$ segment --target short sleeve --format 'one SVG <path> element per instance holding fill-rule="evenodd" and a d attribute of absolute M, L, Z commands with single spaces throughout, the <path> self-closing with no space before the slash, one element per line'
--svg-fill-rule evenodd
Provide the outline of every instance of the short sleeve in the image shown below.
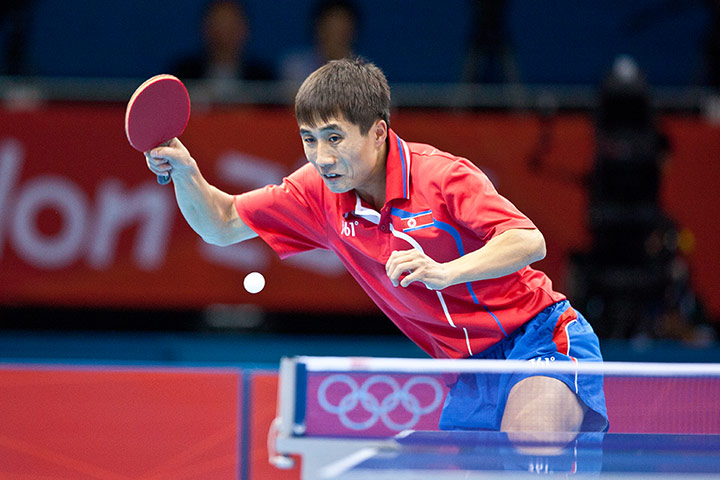
<path fill-rule="evenodd" d="M 319 182 L 311 165 L 307 164 L 283 180 L 280 185 L 271 185 L 235 196 L 234 201 L 235 207 L 242 220 L 256 233 L 282 258 L 310 250 L 327 248 L 327 232 L 319 197 L 323 193 L 315 184 Z"/>
<path fill-rule="evenodd" d="M 445 172 L 442 184 L 443 195 L 449 212 L 460 224 L 473 231 L 485 242 L 491 238 L 505 231 L 516 228 L 525 229 L 536 229 L 535 225 L 508 200 L 497 192 L 494 186 L 487 176 L 476 166 L 466 159 L 459 159 L 451 164 Z"/>

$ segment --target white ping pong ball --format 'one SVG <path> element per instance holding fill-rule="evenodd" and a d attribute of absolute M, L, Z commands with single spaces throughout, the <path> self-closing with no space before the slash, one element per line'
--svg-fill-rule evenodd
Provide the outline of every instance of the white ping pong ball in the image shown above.
<path fill-rule="evenodd" d="M 254 294 L 258 293 L 264 289 L 265 283 L 265 278 L 261 273 L 257 272 L 250 272 L 244 279 L 243 285 L 247 292 Z"/>

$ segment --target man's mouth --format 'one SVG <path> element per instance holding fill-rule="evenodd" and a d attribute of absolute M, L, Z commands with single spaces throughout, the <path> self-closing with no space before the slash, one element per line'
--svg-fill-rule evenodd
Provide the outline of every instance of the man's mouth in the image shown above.
<path fill-rule="evenodd" d="M 323 173 L 322 176 L 327 179 L 336 179 L 342 176 L 340 174 L 332 173 Z"/>

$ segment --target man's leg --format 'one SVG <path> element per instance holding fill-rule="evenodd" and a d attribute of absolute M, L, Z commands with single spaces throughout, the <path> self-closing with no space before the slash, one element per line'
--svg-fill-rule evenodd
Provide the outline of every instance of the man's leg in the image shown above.
<path fill-rule="evenodd" d="M 588 407 L 561 381 L 552 377 L 534 376 L 523 379 L 514 385 L 510 392 L 501 424 L 501 430 L 508 433 L 508 438 L 522 453 L 530 455 L 556 455 L 561 453 L 567 444 L 574 440 L 581 426 Z M 543 442 L 547 446 L 522 446 L 528 443 Z"/>
<path fill-rule="evenodd" d="M 582 424 L 587 407 L 567 385 L 558 379 L 541 376 L 534 376 L 523 379 L 514 386 L 509 393 L 501 424 L 501 430 L 507 432 L 578 432 Z"/>

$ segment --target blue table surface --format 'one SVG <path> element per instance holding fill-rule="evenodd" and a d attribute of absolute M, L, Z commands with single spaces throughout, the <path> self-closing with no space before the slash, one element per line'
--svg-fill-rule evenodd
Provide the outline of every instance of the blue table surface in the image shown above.
<path fill-rule="evenodd" d="M 393 469 L 515 471 L 546 473 L 634 472 L 643 473 L 720 473 L 720 435 L 636 434 L 625 434 L 581 433 L 572 441 L 560 443 L 511 438 L 507 434 L 498 432 L 413 432 L 405 436 L 396 437 L 393 448 L 379 450 L 377 454 L 355 466 L 356 469 Z M 538 447 L 553 447 L 551 455 Z"/>

